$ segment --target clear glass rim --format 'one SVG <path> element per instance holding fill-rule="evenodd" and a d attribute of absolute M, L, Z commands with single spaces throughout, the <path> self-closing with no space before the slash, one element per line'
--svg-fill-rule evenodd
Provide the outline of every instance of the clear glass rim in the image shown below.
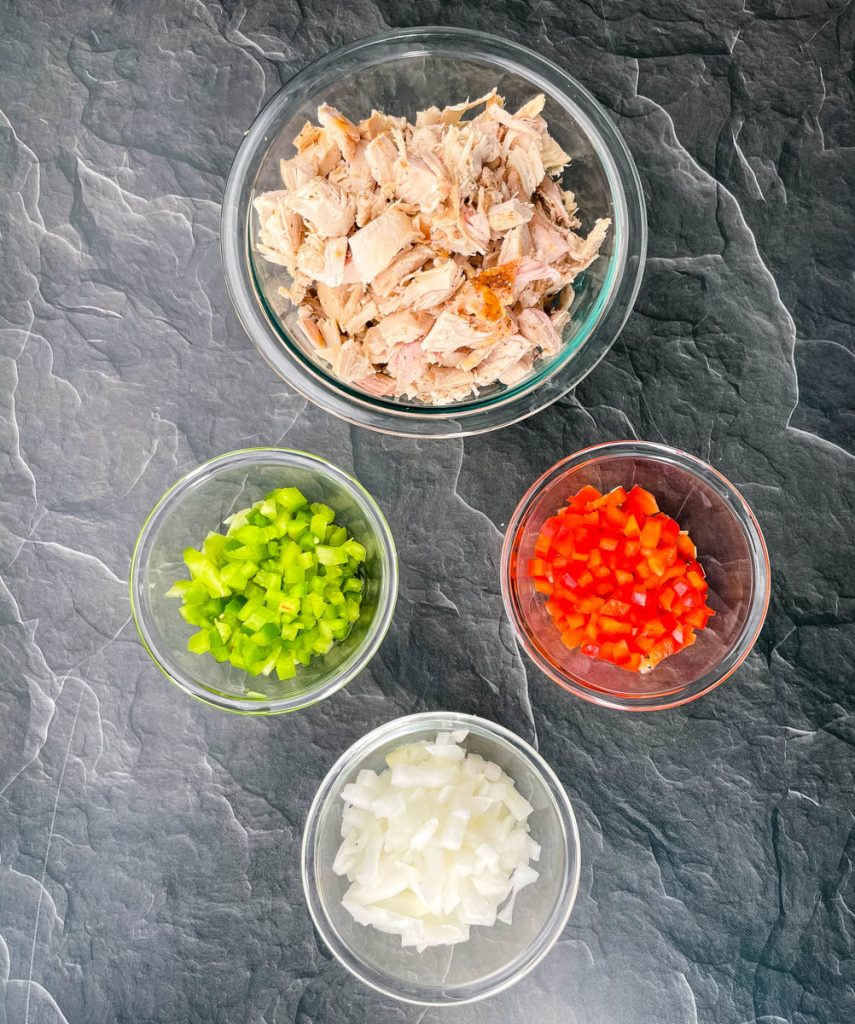
<path fill-rule="evenodd" d="M 720 685 L 740 667 L 756 642 L 765 619 L 771 595 L 771 570 L 768 552 L 761 528 L 752 510 L 738 489 L 720 472 L 697 456 L 660 443 L 634 440 L 608 442 L 583 449 L 560 460 L 542 474 L 526 491 L 510 518 L 504 537 L 500 562 L 500 581 L 505 612 L 523 649 L 539 669 L 553 681 L 571 693 L 600 706 L 627 711 L 650 711 L 671 709 L 698 699 Z M 686 687 L 672 694 L 630 697 L 609 694 L 589 687 L 582 678 L 568 672 L 561 672 L 542 655 L 532 640 L 519 605 L 516 588 L 512 581 L 510 567 L 516 536 L 537 497 L 553 480 L 574 469 L 608 458 L 637 456 L 676 465 L 710 486 L 733 513 L 743 532 L 750 552 L 752 571 L 752 593 L 748 612 L 741 631 L 723 659 L 712 669 Z"/>
<path fill-rule="evenodd" d="M 395 719 L 373 730 L 357 741 L 338 758 L 321 783 L 308 811 L 301 852 L 301 869 L 304 891 L 311 918 L 320 936 L 339 962 L 360 981 L 382 994 L 411 1004 L 424 1006 L 459 1005 L 475 1002 L 499 993 L 514 984 L 536 967 L 558 941 L 571 914 L 578 891 L 581 872 L 581 847 L 577 823 L 571 802 L 563 786 L 551 767 L 531 745 L 506 727 L 477 716 L 456 712 L 425 712 Z M 326 915 L 315 878 L 314 863 L 320 820 L 333 788 L 341 775 L 363 762 L 376 748 L 393 739 L 405 739 L 410 734 L 434 728 L 438 730 L 464 728 L 503 740 L 521 760 L 528 762 L 543 783 L 560 821 L 565 840 L 565 864 L 570 866 L 549 921 L 529 948 L 518 956 L 516 962 L 475 983 L 460 987 L 451 994 L 436 994 L 432 998 L 413 987 L 405 992 L 385 984 L 379 972 L 371 974 L 363 970 Z"/>
<path fill-rule="evenodd" d="M 210 706 L 234 713 L 252 716 L 280 714 L 302 709 L 327 698 L 346 685 L 368 665 L 385 637 L 393 617 L 398 593 L 398 562 L 394 539 L 385 517 L 374 499 L 360 483 L 332 463 L 312 453 L 287 448 L 259 447 L 235 450 L 210 459 L 183 476 L 162 495 L 144 521 L 134 546 L 129 576 L 129 592 L 132 616 L 141 642 L 158 669 L 183 692 Z M 381 583 L 377 614 L 363 642 L 327 681 L 313 689 L 293 696 L 265 700 L 234 697 L 200 686 L 176 666 L 168 651 L 164 651 L 154 640 L 145 612 L 140 580 L 148 545 L 165 513 L 200 481 L 212 477 L 225 468 L 258 463 L 300 467 L 323 475 L 348 490 L 374 524 L 380 539 Z"/>
<path fill-rule="evenodd" d="M 403 436 L 438 437 L 463 436 L 503 427 L 538 412 L 576 386 L 607 353 L 631 312 L 643 273 L 647 234 L 642 186 L 629 150 L 609 117 L 592 94 L 557 65 L 521 45 L 480 31 L 429 26 L 394 30 L 366 38 L 325 55 L 295 75 L 263 108 L 240 145 L 229 173 L 222 206 L 221 244 L 227 287 L 241 323 L 271 368 L 306 399 L 353 424 Z M 256 173 L 272 139 L 268 135 L 284 108 L 319 81 L 345 58 L 358 53 L 366 59 L 389 46 L 401 47 L 404 56 L 407 44 L 433 49 L 433 53 L 472 53 L 517 72 L 524 71 L 570 110 L 588 135 L 609 181 L 614 209 L 616 243 L 603 286 L 578 336 L 535 376 L 504 392 L 460 406 L 428 407 L 398 405 L 356 392 L 316 367 L 300 350 L 272 312 L 257 286 L 250 247 L 250 196 Z"/>

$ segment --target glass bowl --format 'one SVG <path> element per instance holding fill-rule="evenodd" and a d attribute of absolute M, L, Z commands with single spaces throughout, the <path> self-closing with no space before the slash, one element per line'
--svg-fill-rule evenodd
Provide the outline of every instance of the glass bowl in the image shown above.
<path fill-rule="evenodd" d="M 332 52 L 296 75 L 266 106 L 247 133 L 232 165 L 222 206 L 221 241 L 227 285 L 240 320 L 260 352 L 276 372 L 307 399 L 351 423 L 395 434 L 434 437 L 471 434 L 505 426 L 545 408 L 580 382 L 608 351 L 629 315 L 640 284 L 646 248 L 646 218 L 641 184 L 629 151 L 608 114 L 584 87 L 553 63 L 526 48 L 488 34 L 461 29 L 432 27 L 391 31 Z M 296 311 L 277 291 L 289 282 L 286 271 L 254 255 L 257 220 L 250 205 L 259 192 L 282 188 L 278 160 L 294 155 L 291 142 L 305 121 L 315 119 L 318 105 L 329 102 L 355 121 L 369 115 L 373 108 L 413 118 L 418 110 L 479 96 L 496 87 L 513 110 L 540 91 L 547 96 L 544 113 L 554 137 L 572 158 L 564 183 L 576 193 L 586 233 L 598 217 L 611 217 L 612 225 L 598 260 L 577 281 L 577 294 L 558 355 L 538 361 L 529 377 L 513 387 L 499 386 L 454 405 L 434 406 L 374 397 L 336 379 L 327 365 L 318 360 L 296 324 Z"/>
<path fill-rule="evenodd" d="M 314 455 L 286 449 L 265 448 L 236 451 L 215 458 L 187 474 L 160 499 L 143 526 L 133 553 L 129 582 L 132 612 L 142 642 L 160 670 L 186 693 L 218 708 L 248 714 L 270 714 L 291 711 L 316 703 L 343 687 L 368 664 L 384 637 L 394 613 L 398 580 L 397 557 L 391 531 L 377 504 L 358 482 L 333 465 Z M 180 600 L 164 596 L 174 580 L 188 576 L 181 552 L 187 547 L 200 545 L 209 531 L 221 531 L 225 517 L 260 500 L 274 487 L 296 485 L 310 501 L 324 502 L 335 510 L 337 520 L 367 548 L 362 613 L 345 640 L 307 666 L 299 666 L 295 678 L 281 682 L 275 677 L 251 676 L 209 656 L 190 653 L 185 646 L 194 629 L 179 616 Z"/>
<path fill-rule="evenodd" d="M 766 614 L 770 593 L 769 557 L 760 528 L 746 501 L 724 476 L 696 457 L 664 445 L 639 441 L 620 441 L 587 448 L 557 463 L 533 484 L 518 505 L 507 527 L 501 559 L 501 582 L 505 608 L 522 646 L 540 669 L 565 689 L 595 703 L 624 710 L 653 710 L 674 707 L 700 697 L 722 683 L 742 663 L 756 641 Z M 627 489 L 636 484 L 653 492 L 662 511 L 676 519 L 681 528 L 689 531 L 709 583 L 708 603 L 716 613 L 692 646 L 665 659 L 649 673 L 633 673 L 567 648 L 548 614 L 544 597 L 536 592 L 527 570 L 540 529 L 580 488 L 590 483 L 604 492 L 622 484 Z"/>
<path fill-rule="evenodd" d="M 571 803 L 555 774 L 535 750 L 508 729 L 478 717 L 457 713 L 430 712 L 397 719 L 367 734 L 340 757 L 322 783 L 309 810 L 302 847 L 302 877 L 308 906 L 318 932 L 339 961 L 361 981 L 388 996 L 422 1005 L 460 1004 L 481 999 L 508 988 L 536 966 L 559 938 L 572 910 L 579 882 L 580 850 L 578 831 Z M 356 923 L 340 903 L 349 883 L 331 870 L 341 838 L 342 790 L 363 769 L 384 770 L 384 756 L 396 747 L 454 729 L 469 730 L 464 746 L 501 766 L 534 809 L 529 819 L 532 837 L 542 846 L 540 860 L 534 865 L 540 874 L 537 880 L 518 894 L 512 926 L 472 927 L 468 942 L 430 948 L 421 953 L 402 947 L 400 938 Z"/>

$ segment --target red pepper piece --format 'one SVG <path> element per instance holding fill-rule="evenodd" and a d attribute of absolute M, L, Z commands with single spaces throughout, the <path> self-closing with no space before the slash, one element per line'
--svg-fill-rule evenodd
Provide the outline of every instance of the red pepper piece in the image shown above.
<path fill-rule="evenodd" d="M 629 491 L 626 503 L 631 511 L 639 511 L 642 515 L 649 516 L 657 514 L 659 510 L 655 497 L 648 491 L 636 485 Z"/>
<path fill-rule="evenodd" d="M 662 531 L 662 524 L 660 520 L 651 518 L 646 521 L 640 535 L 640 543 L 642 548 L 655 549 L 659 541 Z"/>
<path fill-rule="evenodd" d="M 678 537 L 677 542 L 678 551 L 683 558 L 690 561 L 695 559 L 697 553 L 696 548 L 687 533 L 681 532 Z"/>

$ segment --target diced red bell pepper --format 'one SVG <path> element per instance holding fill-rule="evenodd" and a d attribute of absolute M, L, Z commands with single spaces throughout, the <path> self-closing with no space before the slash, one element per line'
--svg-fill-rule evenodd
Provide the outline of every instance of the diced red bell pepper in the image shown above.
<path fill-rule="evenodd" d="M 661 536 L 662 530 L 661 520 L 649 518 L 645 523 L 642 529 L 640 537 L 640 543 L 642 548 L 655 549 Z"/>
<path fill-rule="evenodd" d="M 657 514 L 659 510 L 655 497 L 648 491 L 637 485 L 632 487 L 627 496 L 627 504 L 632 511 L 637 511 L 646 516 L 651 516 Z"/>
<path fill-rule="evenodd" d="M 653 495 L 637 485 L 628 492 L 620 486 L 604 494 L 591 486 L 581 489 L 560 512 L 546 520 L 536 541 L 534 557 L 528 562 L 528 574 L 535 589 L 547 595 L 546 608 L 565 644 L 630 671 L 646 670 L 695 641 L 697 629 L 703 629 L 714 612 L 704 602 L 709 588 L 692 541 L 673 519 L 660 511 Z"/>

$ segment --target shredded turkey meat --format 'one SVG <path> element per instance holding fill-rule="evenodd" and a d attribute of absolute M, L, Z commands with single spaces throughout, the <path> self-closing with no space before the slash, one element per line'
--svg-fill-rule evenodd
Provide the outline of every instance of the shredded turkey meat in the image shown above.
<path fill-rule="evenodd" d="M 562 332 L 570 320 L 574 279 L 597 259 L 611 221 L 598 219 L 587 235 L 577 233 L 581 226 L 574 195 L 558 183 L 571 158 L 549 134 L 540 94 L 511 114 L 503 99 L 494 91 L 476 100 L 419 112 L 415 124 L 377 111 L 356 124 L 328 104 L 318 108 L 318 125 L 306 123 L 293 142 L 298 155 L 279 164 L 284 189 L 259 194 L 254 203 L 259 223 L 257 252 L 269 262 L 285 268 L 292 281 L 279 291 L 297 307 L 297 322 L 309 344 L 339 378 L 371 394 L 431 404 L 455 403 L 494 385 L 511 385 L 525 379 L 541 356 L 551 357 L 560 350 Z"/>

